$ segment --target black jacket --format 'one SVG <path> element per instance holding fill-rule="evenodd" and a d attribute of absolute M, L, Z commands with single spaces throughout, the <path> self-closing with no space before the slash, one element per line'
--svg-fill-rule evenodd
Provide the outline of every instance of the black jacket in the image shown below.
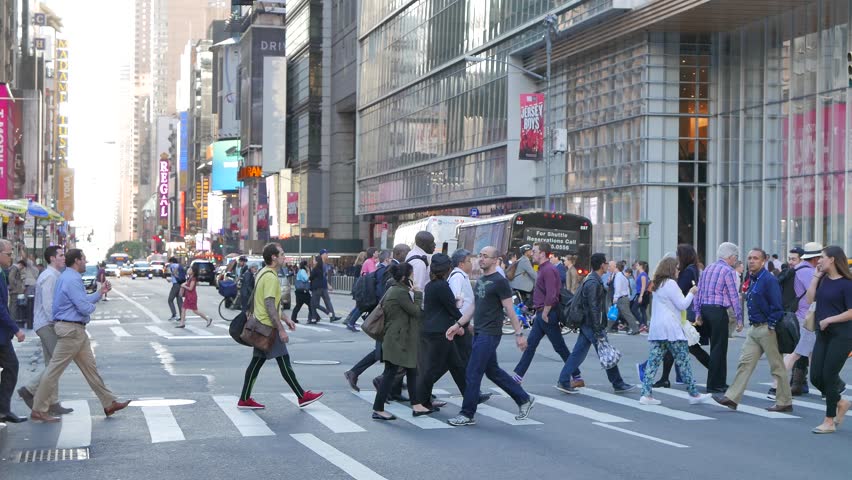
<path fill-rule="evenodd" d="M 595 334 L 599 334 L 604 328 L 604 313 L 603 308 L 605 295 L 606 295 L 600 275 L 593 271 L 587 277 L 583 283 L 581 288 L 584 299 L 584 304 L 586 308 L 586 317 L 585 324 L 591 327 Z"/>
<path fill-rule="evenodd" d="M 314 268 L 311 270 L 309 278 L 310 286 L 311 290 L 323 289 L 328 287 L 328 285 L 325 273 L 325 268 L 324 264 L 322 260 L 318 260 L 315 264 Z"/>
<path fill-rule="evenodd" d="M 424 293 L 424 302 L 422 330 L 423 333 L 436 333 L 441 334 L 445 333 L 453 323 L 460 319 L 462 315 L 456 306 L 456 300 L 451 288 L 446 280 L 433 280 L 426 285 Z"/>

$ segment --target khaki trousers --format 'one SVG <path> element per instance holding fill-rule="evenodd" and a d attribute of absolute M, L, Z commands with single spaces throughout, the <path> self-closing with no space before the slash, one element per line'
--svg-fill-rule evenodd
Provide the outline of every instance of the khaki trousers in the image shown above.
<path fill-rule="evenodd" d="M 105 385 L 97 370 L 95 359 L 84 325 L 76 323 L 62 322 L 55 322 L 54 329 L 58 339 L 50 362 L 43 373 L 34 401 L 33 410 L 40 412 L 47 412 L 50 404 L 48 399 L 57 394 L 59 379 L 69 363 L 73 360 L 80 370 L 86 380 L 105 408 L 111 405 L 116 398 L 113 394 Z"/>
<path fill-rule="evenodd" d="M 39 374 L 31 380 L 29 384 L 25 387 L 33 396 L 37 391 L 42 378 L 52 358 L 58 339 L 53 325 L 49 324 L 37 330 L 36 334 L 40 337 L 42 346 L 44 363 L 45 366 Z M 58 387 L 48 399 L 49 404 L 53 405 L 58 403 Z"/>
<path fill-rule="evenodd" d="M 740 402 L 749 380 L 762 354 L 765 353 L 771 369 L 771 373 L 777 382 L 776 404 L 780 406 L 792 405 L 792 397 L 782 356 L 778 350 L 777 337 L 775 331 L 770 331 L 767 324 L 759 324 L 749 328 L 740 356 L 735 379 L 725 394 L 727 398 L 737 403 Z"/>

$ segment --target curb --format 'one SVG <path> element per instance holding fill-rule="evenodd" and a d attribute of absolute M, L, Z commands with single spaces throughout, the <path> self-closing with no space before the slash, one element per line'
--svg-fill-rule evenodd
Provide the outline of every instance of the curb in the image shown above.
<path fill-rule="evenodd" d="M 3 423 L 0 423 L 0 452 L 4 452 L 8 433 L 7 430 L 7 424 Z"/>

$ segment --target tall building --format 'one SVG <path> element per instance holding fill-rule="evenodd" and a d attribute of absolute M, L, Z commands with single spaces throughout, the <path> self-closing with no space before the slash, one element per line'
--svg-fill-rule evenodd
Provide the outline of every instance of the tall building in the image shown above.
<path fill-rule="evenodd" d="M 790 247 L 812 241 L 852 248 L 852 157 L 849 153 L 847 53 L 852 12 L 846 0 L 791 1 L 768 0 L 695 2 L 680 0 L 643 0 L 568 2 L 508 0 L 499 3 L 464 0 L 447 4 L 425 0 L 402 2 L 364 0 L 360 16 L 357 179 L 357 211 L 371 222 L 373 236 L 380 222 L 396 223 L 428 214 L 465 214 L 474 206 L 485 216 L 532 207 L 544 208 L 545 183 L 550 185 L 553 209 L 589 216 L 594 225 L 594 247 L 614 258 L 636 258 L 640 220 L 650 222 L 650 249 L 647 260 L 653 263 L 682 242 L 694 243 L 705 261 L 714 261 L 717 243 L 730 240 L 746 248 L 755 245 L 783 255 Z M 544 114 L 548 128 L 567 129 L 567 152 L 552 155 L 548 147 L 541 161 L 520 158 L 522 94 L 545 93 Z M 545 15 L 553 14 L 550 82 L 538 80 L 516 66 L 546 76 Z M 550 159 L 550 176 L 546 178 L 546 159 Z"/>
<path fill-rule="evenodd" d="M 135 118 L 134 109 L 134 80 L 133 67 L 128 64 L 120 66 L 118 77 L 118 97 L 124 100 L 118 109 L 118 118 L 113 120 L 119 125 L 117 131 L 127 133 L 114 140 L 117 146 L 120 181 L 118 185 L 119 194 L 115 219 L 115 237 L 117 242 L 132 240 L 138 238 L 137 209 L 136 201 L 139 185 L 139 174 L 138 161 L 134 154 L 136 143 L 133 128 Z"/>
<path fill-rule="evenodd" d="M 134 227 L 134 238 L 150 239 L 156 233 L 153 229 L 145 227 L 152 214 L 150 207 L 146 210 L 145 206 L 151 201 L 155 191 L 154 183 L 155 177 L 152 171 L 151 133 L 152 115 L 151 109 L 152 89 L 151 49 L 152 21 L 152 0 L 136 0 L 134 4 L 133 45 L 134 50 L 133 67 L 133 115 L 131 129 L 133 170 L 138 173 L 137 195 L 132 199 L 138 213 L 133 217 Z"/>

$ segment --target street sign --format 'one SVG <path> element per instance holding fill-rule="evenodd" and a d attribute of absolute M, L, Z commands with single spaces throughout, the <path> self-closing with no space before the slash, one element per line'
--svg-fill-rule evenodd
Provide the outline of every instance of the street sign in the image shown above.
<path fill-rule="evenodd" d="M 34 48 L 37 50 L 41 51 L 45 50 L 46 46 L 45 38 L 35 38 L 34 41 Z"/>
<path fill-rule="evenodd" d="M 478 218 L 480 213 L 478 209 L 478 208 L 474 208 L 476 207 L 470 209 L 470 217 L 474 218 Z"/>
<path fill-rule="evenodd" d="M 41 26 L 46 26 L 46 14 L 42 13 L 35 13 L 34 16 L 34 22 L 33 20 L 34 25 Z"/>

